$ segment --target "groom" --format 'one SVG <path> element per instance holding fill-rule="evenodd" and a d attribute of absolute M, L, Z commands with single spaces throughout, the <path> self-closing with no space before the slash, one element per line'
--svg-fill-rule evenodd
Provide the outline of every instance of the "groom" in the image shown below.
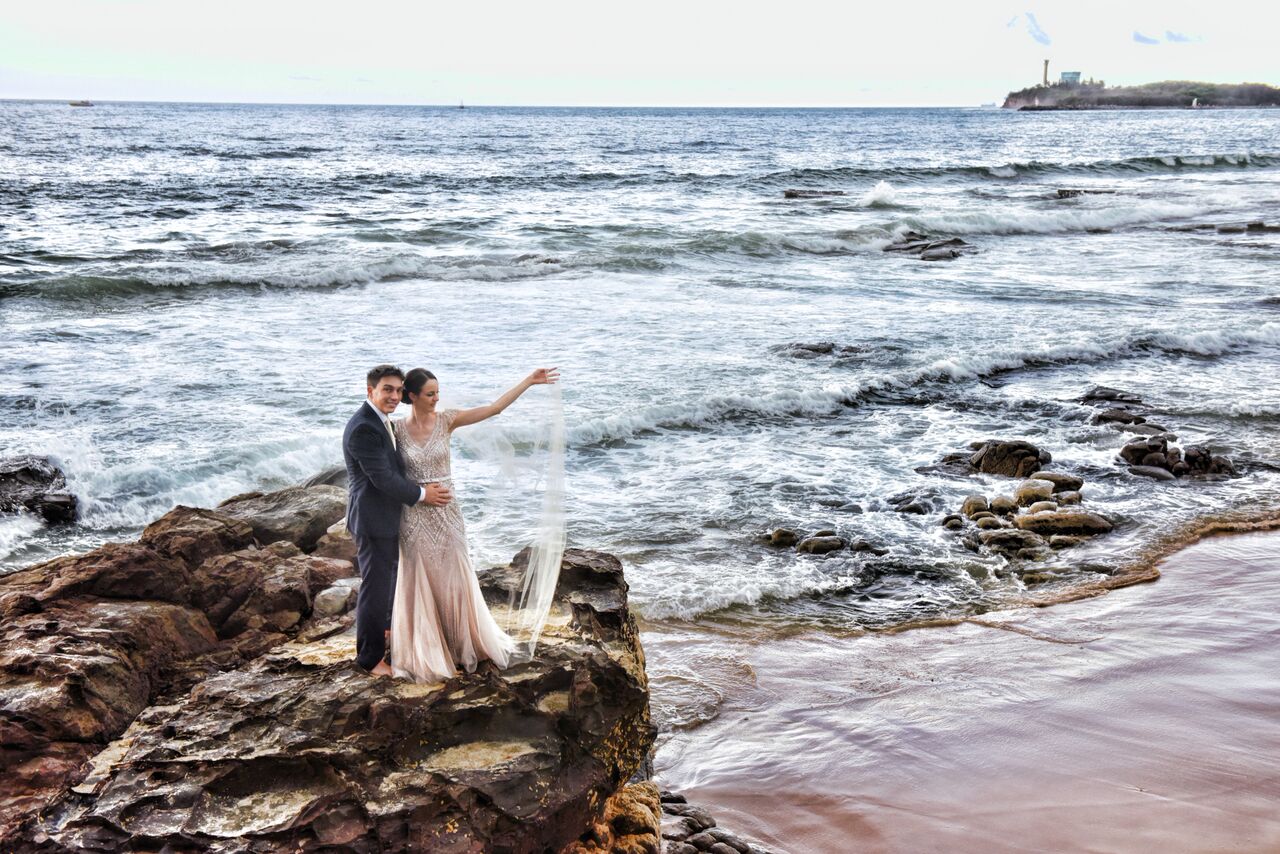
<path fill-rule="evenodd" d="M 376 675 L 390 675 L 392 671 L 384 659 L 397 571 L 401 506 L 423 502 L 441 507 L 451 500 L 449 489 L 437 483 L 421 486 L 406 479 L 389 418 L 402 399 L 404 374 L 393 365 L 379 365 L 367 373 L 367 400 L 347 424 L 342 441 L 349 488 L 347 527 L 357 547 L 357 559 L 361 580 L 356 606 L 357 664 Z"/>

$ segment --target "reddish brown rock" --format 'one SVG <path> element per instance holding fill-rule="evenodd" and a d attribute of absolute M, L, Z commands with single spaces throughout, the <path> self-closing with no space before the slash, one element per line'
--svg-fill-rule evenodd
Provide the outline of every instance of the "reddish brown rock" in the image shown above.
<path fill-rule="evenodd" d="M 253 529 L 248 523 L 211 510 L 187 507 L 181 505 L 147 526 L 139 540 L 141 544 L 150 546 L 160 553 L 182 559 L 190 569 L 197 567 L 207 558 L 245 547 L 253 543 Z"/>
<path fill-rule="evenodd" d="M 66 798 L 8 840 L 8 850 L 249 850 L 257 852 L 364 851 L 557 852 L 605 821 L 614 837 L 654 844 L 651 791 L 616 794 L 641 765 L 653 743 L 643 656 L 619 563 L 606 554 L 568 550 L 555 604 L 536 658 L 502 672 L 489 668 L 435 687 L 370 677 L 351 663 L 355 643 L 349 634 L 288 644 L 239 669 L 213 675 L 170 705 L 151 707 L 136 720 L 127 743 L 98 757 L 76 796 Z M 482 576 L 486 595 L 502 601 L 519 570 L 512 567 Z"/>

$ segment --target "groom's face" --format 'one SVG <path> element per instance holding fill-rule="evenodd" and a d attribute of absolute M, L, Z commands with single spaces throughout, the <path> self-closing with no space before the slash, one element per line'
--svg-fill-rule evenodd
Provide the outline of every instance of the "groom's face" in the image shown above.
<path fill-rule="evenodd" d="M 403 382 L 400 378 L 393 376 L 388 376 L 380 379 L 377 385 L 367 387 L 368 398 L 375 408 L 388 415 L 393 414 L 401 400 L 403 392 Z"/>

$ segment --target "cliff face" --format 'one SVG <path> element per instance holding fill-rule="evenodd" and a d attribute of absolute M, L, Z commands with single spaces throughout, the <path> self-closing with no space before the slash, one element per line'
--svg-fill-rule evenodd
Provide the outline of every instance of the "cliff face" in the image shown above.
<path fill-rule="evenodd" d="M 277 520 L 248 519 L 252 504 L 212 511 L 178 508 L 146 530 L 141 540 L 43 564 L 0 579 L 0 611 L 4 624 L 0 661 L 0 849 L 7 851 L 182 851 L 441 850 L 461 852 L 543 852 L 573 844 L 598 823 L 647 756 L 653 740 L 643 656 L 620 563 L 606 554 L 569 550 L 551 618 L 535 660 L 500 672 L 491 666 L 433 687 L 370 677 L 355 667 L 350 614 L 325 618 L 313 610 L 316 594 L 353 569 L 347 561 L 305 553 L 287 538 L 264 545 L 273 526 L 314 544 L 316 527 L 333 521 L 333 503 L 320 493 L 293 504 L 305 518 L 280 521 L 280 502 L 267 502 Z M 483 586 L 499 610 L 517 573 L 511 567 L 484 575 Z"/>
<path fill-rule="evenodd" d="M 1008 94 L 1003 105 L 1007 109 L 1173 108 L 1182 107 L 1241 107 L 1280 106 L 1280 88 L 1260 83 L 1219 84 L 1190 81 L 1165 81 L 1137 86 L 1107 87 L 1100 85 L 1086 85 L 1066 86 L 1058 84 L 1031 87 Z"/>

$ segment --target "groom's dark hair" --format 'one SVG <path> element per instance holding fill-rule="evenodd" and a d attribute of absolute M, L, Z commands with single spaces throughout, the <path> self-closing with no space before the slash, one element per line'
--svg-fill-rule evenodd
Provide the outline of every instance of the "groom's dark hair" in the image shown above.
<path fill-rule="evenodd" d="M 397 377 L 403 381 L 405 376 L 403 372 L 396 366 L 388 364 L 383 364 L 375 367 L 368 372 L 367 377 L 367 386 L 371 388 L 376 388 L 382 379 L 389 376 Z"/>

